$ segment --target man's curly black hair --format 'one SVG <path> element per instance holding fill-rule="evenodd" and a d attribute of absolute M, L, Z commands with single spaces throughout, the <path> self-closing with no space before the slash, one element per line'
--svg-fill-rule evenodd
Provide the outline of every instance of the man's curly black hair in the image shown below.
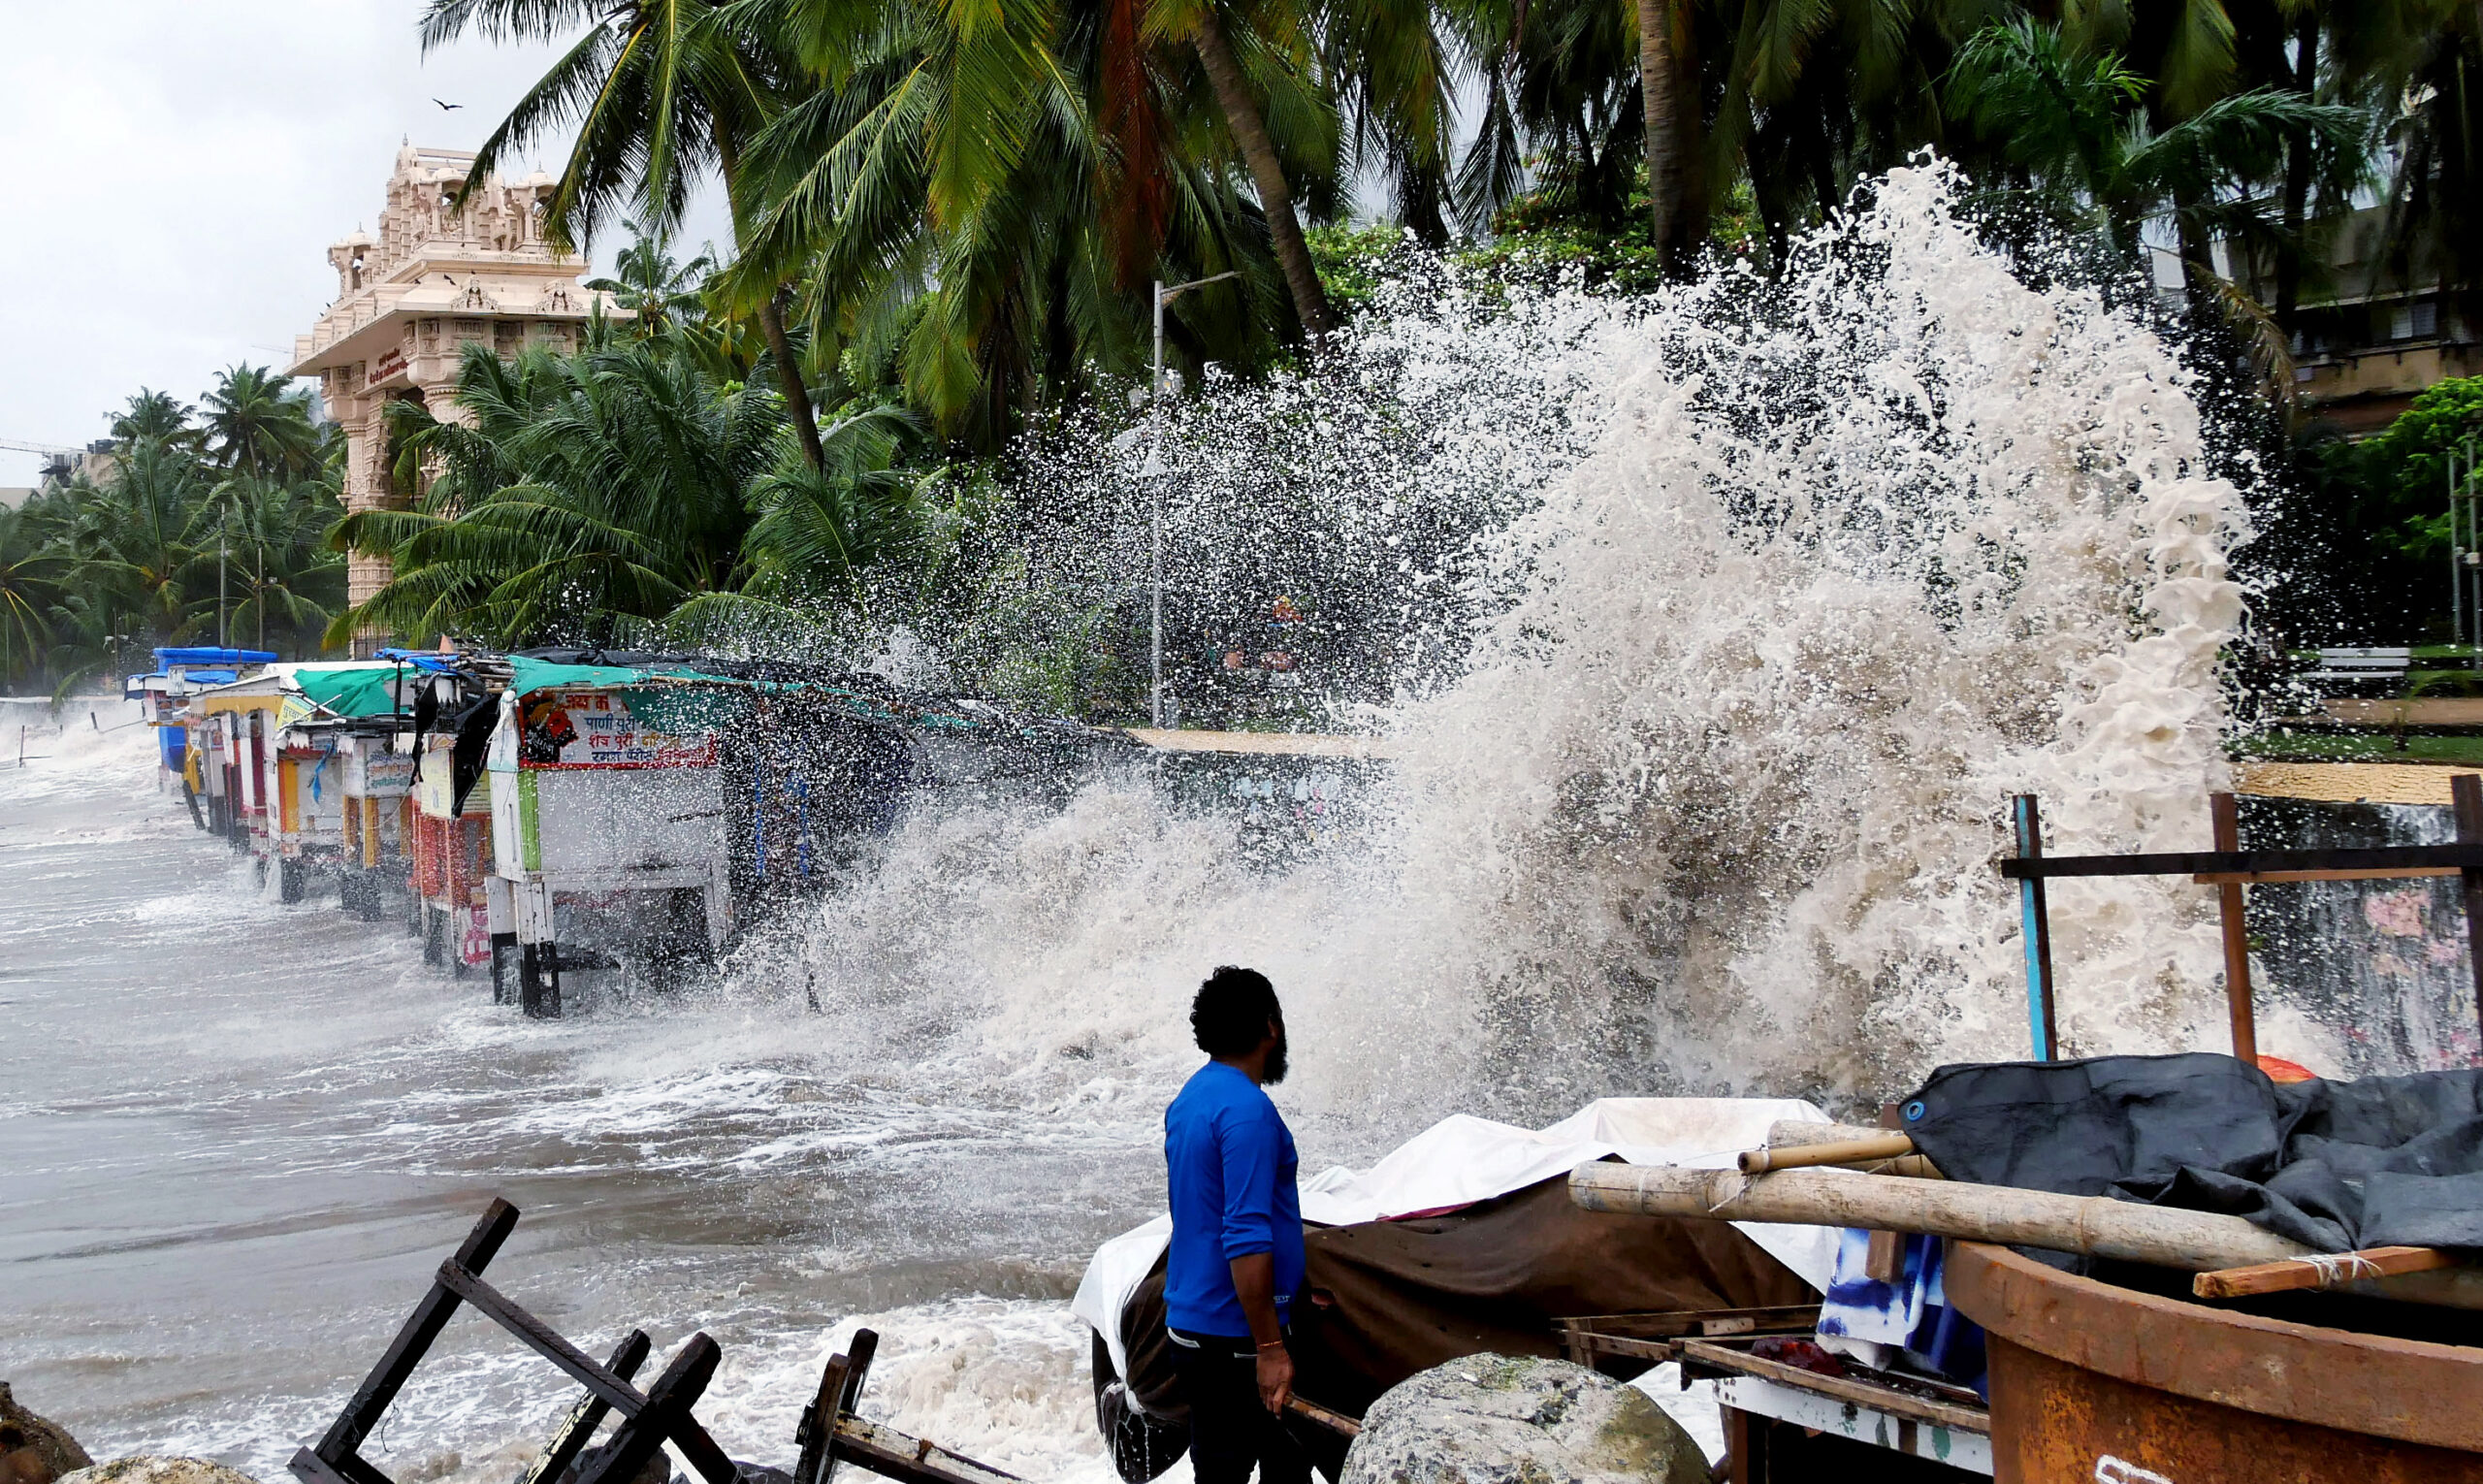
<path fill-rule="evenodd" d="M 1270 1021 L 1281 1018 L 1281 1009 L 1271 982 L 1261 972 L 1231 965 L 1216 968 L 1202 984 L 1194 1000 L 1190 1019 L 1197 1045 L 1212 1058 L 1243 1057 L 1256 1049 L 1268 1032 Z"/>

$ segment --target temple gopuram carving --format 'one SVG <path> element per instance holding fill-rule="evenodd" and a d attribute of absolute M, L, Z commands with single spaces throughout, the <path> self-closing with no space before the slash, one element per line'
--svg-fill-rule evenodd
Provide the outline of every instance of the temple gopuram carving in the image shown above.
<path fill-rule="evenodd" d="M 325 407 L 347 434 L 348 457 L 343 500 L 347 510 L 407 506 L 415 491 L 398 488 L 390 468 L 384 409 L 391 401 L 413 399 L 441 420 L 470 421 L 452 400 L 463 346 L 483 343 L 506 359 L 532 342 L 573 351 L 582 326 L 601 297 L 578 284 L 584 259 L 553 248 L 543 238 L 543 215 L 556 182 L 540 172 L 521 180 L 491 177 L 457 210 L 452 205 L 472 172 L 473 152 L 407 146 L 398 152 L 376 236 L 359 231 L 330 246 L 328 256 L 338 274 L 339 294 L 307 335 L 297 336 L 291 375 L 319 377 Z M 386 558 L 349 556 L 348 597 L 357 605 L 376 592 L 391 576 Z"/>

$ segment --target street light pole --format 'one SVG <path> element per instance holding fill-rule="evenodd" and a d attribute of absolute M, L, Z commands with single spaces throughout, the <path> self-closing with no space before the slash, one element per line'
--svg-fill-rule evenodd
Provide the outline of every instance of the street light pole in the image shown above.
<path fill-rule="evenodd" d="M 1159 730 L 1164 725 L 1163 652 L 1163 500 L 1162 477 L 1167 470 L 1161 460 L 1161 408 L 1164 390 L 1164 326 L 1166 306 L 1182 292 L 1239 276 L 1238 271 L 1166 287 L 1160 278 L 1153 281 L 1152 306 L 1153 352 L 1149 398 L 1149 453 L 1141 474 L 1150 482 L 1152 534 L 1150 653 L 1150 725 Z"/>

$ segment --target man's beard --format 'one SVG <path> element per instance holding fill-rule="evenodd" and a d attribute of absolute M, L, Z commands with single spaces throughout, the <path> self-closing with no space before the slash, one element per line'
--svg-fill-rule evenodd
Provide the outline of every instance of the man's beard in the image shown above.
<path fill-rule="evenodd" d="M 1264 1085 L 1279 1084 L 1284 1079 L 1288 1070 L 1288 1039 L 1280 1030 L 1275 1043 L 1267 1055 L 1259 1081 Z"/>

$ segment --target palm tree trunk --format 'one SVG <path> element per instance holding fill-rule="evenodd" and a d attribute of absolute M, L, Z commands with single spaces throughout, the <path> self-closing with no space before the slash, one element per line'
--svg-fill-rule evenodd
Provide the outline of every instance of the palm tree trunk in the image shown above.
<path fill-rule="evenodd" d="M 781 291 L 760 305 L 758 317 L 776 368 L 781 392 L 784 396 L 797 439 L 813 470 L 823 468 L 823 452 L 813 407 L 786 331 L 779 306 Z"/>
<path fill-rule="evenodd" d="M 1207 7 L 1192 40 L 1232 132 L 1253 177 L 1276 255 L 1298 314 L 1314 346 L 1332 332 L 1335 323 L 1304 238 L 1292 198 L 1263 118 L 1212 7 Z"/>
<path fill-rule="evenodd" d="M 1682 177 L 1676 77 L 1672 46 L 1673 6 L 1670 0 L 1637 0 L 1643 114 L 1643 131 L 1651 218 L 1651 239 L 1660 262 L 1670 268 L 1678 252 Z"/>
<path fill-rule="evenodd" d="M 785 329 L 779 303 L 783 295 L 781 289 L 760 305 L 758 316 L 776 370 L 779 389 L 784 398 L 799 445 L 814 471 L 823 468 L 823 452 L 808 390 Z M 743 195 L 738 175 L 738 145 L 729 129 L 719 127 L 716 132 L 720 171 L 727 195 L 728 210 L 737 248 L 743 236 Z"/>
<path fill-rule="evenodd" d="M 2282 207 L 2283 234 L 2277 244 L 2273 316 L 2279 329 L 2290 338 L 2295 332 L 2305 248 L 2302 238 L 2306 222 L 2311 160 L 2311 140 L 2307 129 L 2299 129 L 2287 140 Z M 2309 98 L 2315 91 L 2319 17 L 2316 9 L 2306 9 L 2299 23 L 2295 88 Z"/>
<path fill-rule="evenodd" d="M 2209 276 L 2212 273 L 2212 240 L 2197 217 L 2209 203 L 2205 196 L 2181 191 L 2176 195 L 2177 235 L 2188 312 L 2193 330 L 2214 321 L 2218 303 Z"/>

